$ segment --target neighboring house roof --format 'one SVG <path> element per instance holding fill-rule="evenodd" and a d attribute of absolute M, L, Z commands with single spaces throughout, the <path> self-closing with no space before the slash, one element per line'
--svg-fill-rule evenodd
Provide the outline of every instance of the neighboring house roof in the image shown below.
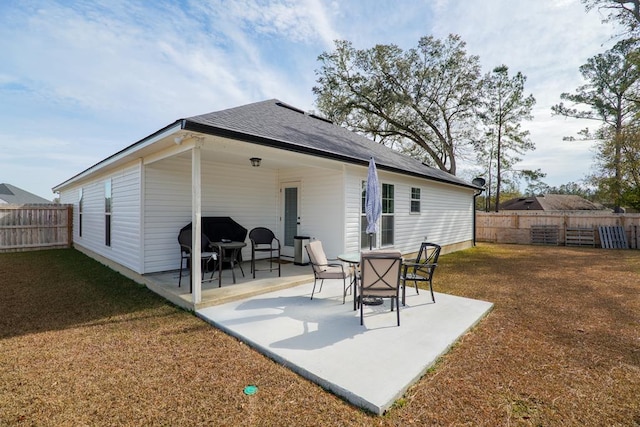
<path fill-rule="evenodd" d="M 51 201 L 26 191 L 7 183 L 0 183 L 0 204 L 48 204 L 52 203 Z"/>
<path fill-rule="evenodd" d="M 594 203 L 579 196 L 575 195 L 544 194 L 546 195 L 527 197 L 515 198 L 505 202 L 500 205 L 500 210 L 538 210 L 549 211 L 594 210 L 602 210 L 606 209 L 601 205 Z"/>
<path fill-rule="evenodd" d="M 421 162 L 313 114 L 310 114 L 275 99 L 271 99 L 246 105 L 178 120 L 91 167 L 54 188 L 55 191 L 81 177 L 87 175 L 136 151 L 145 149 L 166 135 L 181 130 L 191 131 L 249 142 L 270 147 L 367 166 L 371 155 L 375 159 L 378 169 L 391 171 L 475 189 L 479 187 L 439 169 L 425 165 Z"/>

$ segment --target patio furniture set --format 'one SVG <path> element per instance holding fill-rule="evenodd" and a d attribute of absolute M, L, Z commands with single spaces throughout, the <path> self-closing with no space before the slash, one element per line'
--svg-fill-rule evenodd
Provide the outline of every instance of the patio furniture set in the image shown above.
<path fill-rule="evenodd" d="M 305 246 L 314 272 L 314 284 L 311 297 L 313 299 L 318 280 L 320 280 L 319 293 L 325 279 L 341 279 L 343 283 L 343 304 L 345 303 L 347 292 L 351 291 L 353 295 L 354 310 L 360 308 L 360 324 L 363 325 L 363 305 L 380 305 L 385 297 L 390 299 L 392 311 L 396 310 L 398 327 L 400 324 L 400 290 L 402 290 L 402 305 L 406 305 L 406 290 L 407 282 L 413 282 L 416 292 L 419 293 L 418 283 L 428 284 L 433 303 L 435 303 L 432 282 L 441 248 L 438 244 L 423 242 L 415 259 L 403 259 L 400 252 L 395 250 L 373 250 L 343 254 L 334 259 L 327 259 L 321 241 L 313 241 Z M 342 262 L 346 263 L 350 266 L 346 271 Z"/>
<path fill-rule="evenodd" d="M 244 273 L 242 266 L 242 254 L 241 249 L 247 246 L 246 240 L 248 230 L 229 217 L 202 217 L 201 249 L 201 264 L 202 280 L 206 282 L 218 279 L 218 286 L 222 287 L 222 270 L 227 265 L 231 270 L 233 283 L 236 284 L 235 267 L 239 267 L 244 278 Z M 272 271 L 277 270 L 279 278 L 282 274 L 279 261 L 281 246 L 279 241 L 270 229 L 263 227 L 256 227 L 248 233 L 251 244 L 251 272 L 255 278 L 256 271 Z M 178 237 L 181 252 L 180 267 L 178 286 L 181 286 L 183 271 L 191 268 L 192 248 L 192 224 L 190 223 L 180 230 Z M 256 269 L 256 255 L 261 253 L 268 254 L 269 268 Z M 205 275 L 208 271 L 212 272 L 210 278 L 205 280 Z M 217 271 L 218 278 L 213 277 Z M 190 292 L 192 284 L 190 279 Z"/>
<path fill-rule="evenodd" d="M 386 249 L 341 254 L 335 259 L 328 259 L 320 241 L 316 240 L 305 245 L 314 274 L 314 283 L 310 299 L 313 299 L 318 281 L 320 293 L 325 279 L 343 280 L 343 305 L 349 290 L 353 295 L 353 310 L 360 309 L 360 323 L 363 324 L 363 305 L 381 305 L 385 298 L 390 299 L 392 311 L 396 310 L 398 327 L 400 324 L 400 291 L 401 289 L 402 306 L 406 305 L 406 287 L 408 282 L 413 282 L 417 294 L 419 282 L 428 285 L 432 300 L 435 304 L 432 282 L 441 248 L 438 244 L 422 242 L 415 259 L 404 259 L 399 251 Z M 218 280 L 218 286 L 222 287 L 222 270 L 225 264 L 230 267 L 234 285 L 236 282 L 235 267 L 238 266 L 243 276 L 241 249 L 246 246 L 247 230 L 229 217 L 202 217 L 201 249 L 202 281 Z M 263 227 L 256 227 L 248 233 L 251 244 L 251 272 L 255 280 L 256 271 L 277 271 L 281 277 L 280 256 L 281 244 L 270 229 Z M 192 227 L 191 223 L 181 229 L 178 238 L 181 250 L 180 269 L 178 285 L 180 287 L 184 269 L 190 269 L 192 258 Z M 268 268 L 256 268 L 256 254 L 267 254 Z M 206 271 L 211 271 L 210 279 L 205 279 Z M 213 278 L 217 271 L 219 277 Z"/>

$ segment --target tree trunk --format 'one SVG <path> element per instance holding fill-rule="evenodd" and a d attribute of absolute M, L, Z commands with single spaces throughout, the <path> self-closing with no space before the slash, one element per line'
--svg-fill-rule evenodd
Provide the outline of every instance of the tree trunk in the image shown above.
<path fill-rule="evenodd" d="M 495 208 L 495 212 L 499 211 L 500 198 L 501 182 L 501 145 L 502 125 L 501 121 L 498 125 L 497 145 L 496 156 L 497 161 L 496 170 L 496 193 Z"/>
<path fill-rule="evenodd" d="M 616 124 L 614 146 L 614 169 L 615 173 L 613 193 L 614 195 L 614 212 L 621 212 L 622 196 L 621 192 L 622 192 L 621 153 L 622 140 L 623 118 L 621 113 L 622 109 L 622 98 L 618 97 L 618 112 L 616 119 Z"/>

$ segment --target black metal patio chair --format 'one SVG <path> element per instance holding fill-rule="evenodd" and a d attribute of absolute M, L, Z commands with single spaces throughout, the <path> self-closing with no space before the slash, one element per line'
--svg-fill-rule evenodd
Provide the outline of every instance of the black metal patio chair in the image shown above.
<path fill-rule="evenodd" d="M 441 250 L 441 246 L 434 243 L 423 242 L 418 252 L 417 258 L 403 261 L 402 286 L 402 302 L 405 306 L 406 287 L 408 282 L 413 282 L 417 295 L 419 292 L 418 287 L 418 283 L 424 283 L 428 284 L 432 299 L 435 304 L 435 300 L 432 283 L 434 273 L 436 269 L 439 256 Z"/>
<path fill-rule="evenodd" d="M 251 269 L 254 280 L 256 276 L 256 271 L 272 271 L 277 268 L 279 278 L 281 276 L 280 252 L 281 248 L 280 240 L 276 238 L 274 234 L 270 229 L 263 227 L 255 227 L 249 233 L 249 237 L 252 245 L 251 260 Z M 256 253 L 269 253 L 269 268 L 256 269 Z M 274 259 L 278 267 L 273 267 Z"/>
<path fill-rule="evenodd" d="M 179 287 L 181 286 L 181 282 L 183 267 L 190 268 L 192 260 L 192 231 L 190 228 L 181 230 L 178 237 L 181 253 L 179 279 Z M 214 266 L 211 270 L 211 276 L 209 280 L 213 280 L 213 276 L 216 270 L 215 265 L 218 255 L 217 253 L 211 250 L 211 244 L 207 236 L 203 232 L 201 238 L 201 265 L 202 279 L 204 279 L 204 275 L 211 261 L 214 261 Z M 193 282 L 190 274 L 190 292 L 192 292 L 192 288 Z"/>

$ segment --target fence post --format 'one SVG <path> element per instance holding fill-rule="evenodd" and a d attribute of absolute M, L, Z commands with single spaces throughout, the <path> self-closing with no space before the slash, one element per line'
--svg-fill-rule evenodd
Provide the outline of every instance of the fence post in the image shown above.
<path fill-rule="evenodd" d="M 67 247 L 70 248 L 72 247 L 73 239 L 73 206 L 69 205 L 66 210 L 67 214 Z"/>

